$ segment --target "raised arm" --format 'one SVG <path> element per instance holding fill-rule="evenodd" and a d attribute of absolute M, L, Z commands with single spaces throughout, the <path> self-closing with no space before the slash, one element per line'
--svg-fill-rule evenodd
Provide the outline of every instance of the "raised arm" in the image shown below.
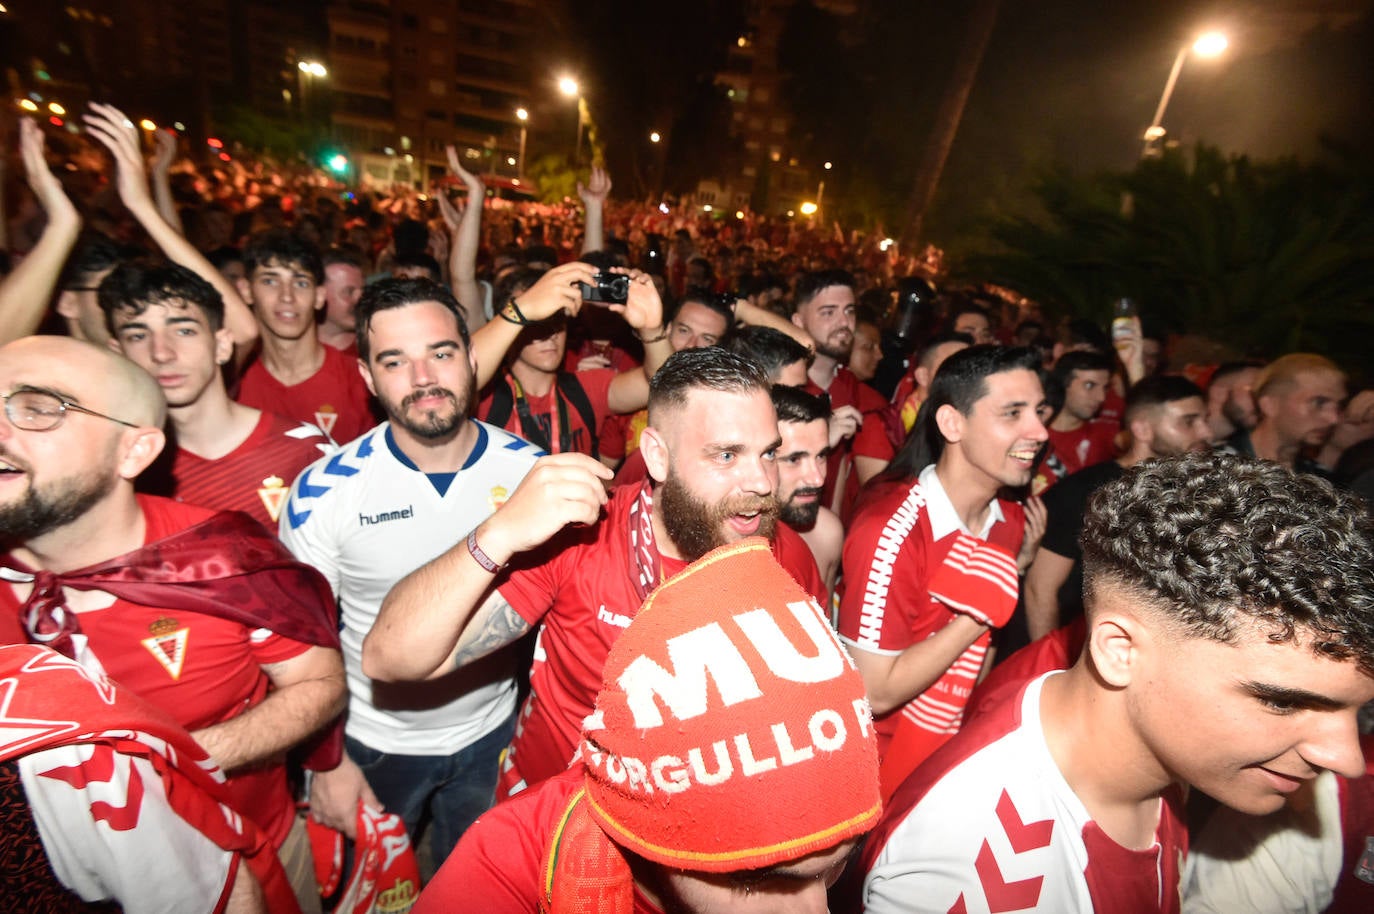
<path fill-rule="evenodd" d="M 226 280 L 193 245 L 162 218 L 152 197 L 139 148 L 137 128 L 120 110 L 110 106 L 92 102 L 84 120 L 90 134 L 108 150 L 114 158 L 119 195 L 125 206 L 143 227 L 168 259 L 195 272 L 218 290 L 225 302 L 225 325 L 234 340 L 236 361 L 246 358 L 258 336 L 258 326 L 250 310 L 231 283 Z"/>
<path fill-rule="evenodd" d="M 47 217 L 46 225 L 36 245 L 0 285 L 0 345 L 30 335 L 38 328 L 54 291 L 64 263 L 79 235 L 81 226 L 80 216 L 46 163 L 41 129 L 30 119 L 22 117 L 19 121 L 19 144 L 29 186 Z"/>
<path fill-rule="evenodd" d="M 563 311 L 571 316 L 576 314 L 583 303 L 578 282 L 594 282 L 596 269 L 578 260 L 552 268 L 532 287 L 514 297 L 514 307 L 508 302 L 495 302 L 496 316 L 472 335 L 471 341 L 477 364 L 476 385 L 478 390 L 484 389 L 496 375 L 506 354 L 525 324 L 542 320 Z"/>
<path fill-rule="evenodd" d="M 593 165 L 587 185 L 578 182 L 577 191 L 584 204 L 585 212 L 583 254 L 600 250 L 604 247 L 604 209 L 612 185 L 607 171 Z"/>
<path fill-rule="evenodd" d="M 397 582 L 385 599 L 376 620 L 363 645 L 363 670 L 366 676 L 383 681 L 420 680 L 440 676 L 517 640 L 531 627 L 492 586 L 495 576 L 473 554 L 466 539 Z M 567 524 L 595 524 L 607 498 L 604 483 L 614 474 L 592 458 L 575 452 L 542 457 L 503 505 L 472 532 L 479 552 L 498 565 L 506 565 L 513 556 L 545 543 Z"/>
<path fill-rule="evenodd" d="M 460 213 L 441 190 L 437 195 L 437 203 L 450 233 L 449 266 L 454 293 L 463 307 L 469 331 L 474 333 L 486 323 L 483 296 L 476 274 L 481 232 L 481 222 L 485 196 L 485 187 L 479 177 L 463 169 L 454 146 L 445 147 L 450 170 L 463 181 L 468 191 L 467 205 Z"/>
<path fill-rule="evenodd" d="M 156 154 L 151 168 L 152 184 L 158 210 L 163 219 L 180 235 L 185 235 L 184 227 L 182 223 L 171 192 L 170 179 L 170 171 L 175 159 L 178 145 L 175 133 L 164 129 L 154 131 Z"/>
<path fill-rule="evenodd" d="M 612 380 L 608 393 L 608 405 L 612 412 L 623 413 L 633 412 L 647 405 L 650 379 L 673 352 L 663 325 L 662 303 L 655 286 L 648 275 L 639 271 L 613 267 L 614 272 L 630 275 L 631 280 L 629 294 L 625 305 L 609 305 L 609 309 L 620 314 L 639 337 L 644 347 L 645 356 L 643 366 L 620 373 Z"/>
<path fill-rule="evenodd" d="M 736 301 L 733 311 L 736 321 L 745 325 L 767 327 L 784 333 L 806 347 L 814 349 L 814 341 L 808 333 L 788 319 L 781 316 L 770 310 L 751 303 L 747 299 L 741 298 Z"/>

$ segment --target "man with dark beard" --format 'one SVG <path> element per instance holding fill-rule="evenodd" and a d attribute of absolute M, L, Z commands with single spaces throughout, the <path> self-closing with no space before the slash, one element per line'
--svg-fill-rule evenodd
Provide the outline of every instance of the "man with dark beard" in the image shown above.
<path fill-rule="evenodd" d="M 229 794 L 237 810 L 262 830 L 281 860 L 304 910 L 318 910 L 318 893 L 303 823 L 297 820 L 282 758 L 325 727 L 343 708 L 343 673 L 329 593 L 317 574 L 296 562 L 257 522 L 246 516 L 134 493 L 134 481 L 162 451 L 166 403 L 155 380 L 138 366 L 111 351 L 64 337 L 29 337 L 0 348 L 0 397 L 4 402 L 0 443 L 0 643 L 38 642 L 121 683 L 184 726 L 228 775 Z M 338 744 L 311 756 L 312 768 L 337 765 Z"/>
<path fill-rule="evenodd" d="M 852 406 L 860 415 L 860 426 L 851 437 L 839 444 L 828 466 L 824 502 L 846 519 L 861 486 L 884 469 L 894 454 L 894 444 L 889 437 L 887 417 L 896 426 L 895 412 L 883 397 L 865 385 L 845 367 L 853 345 L 856 322 L 854 280 L 850 274 L 836 269 L 803 274 L 796 284 L 793 323 L 808 333 L 815 342 L 815 357 L 808 371 L 807 389 L 814 394 L 826 393 L 835 411 Z"/>
<path fill-rule="evenodd" d="M 780 520 L 798 532 L 811 550 L 828 592 L 833 589 L 843 547 L 844 529 L 837 515 L 821 503 L 827 464 L 831 448 L 829 437 L 829 406 L 825 398 L 813 395 L 800 388 L 775 383 L 770 393 L 779 419 L 780 445 L 777 458 L 779 477 L 778 499 Z"/>
<path fill-rule="evenodd" d="M 465 530 L 499 506 L 523 478 L 541 452 L 523 439 L 470 417 L 476 365 L 460 306 L 446 287 L 426 279 L 387 279 L 368 287 L 356 307 L 358 364 L 364 380 L 390 418 L 331 457 L 318 461 L 298 477 L 278 528 L 282 540 L 298 558 L 322 571 L 340 602 L 349 699 L 346 733 L 347 758 L 336 770 L 315 777 L 311 792 L 312 816 L 352 837 L 358 800 L 400 814 L 414 837 L 422 819 L 433 821 L 433 862 L 440 865 L 468 825 L 492 804 L 499 754 L 509 742 L 515 721 L 516 686 L 511 655 L 496 658 L 417 689 L 374 684 L 362 671 L 361 648 L 387 592 L 397 580 L 459 541 Z"/>
<path fill-rule="evenodd" d="M 565 770 L 573 757 L 583 719 L 592 711 L 607 653 L 651 591 L 711 549 L 752 536 L 769 537 L 775 557 L 810 593 L 822 600 L 825 589 L 808 548 L 793 531 L 776 523 L 778 425 L 766 378 L 755 365 L 717 346 L 674 353 L 652 379 L 648 423 L 639 441 L 651 479 L 605 492 L 610 471 L 584 454 L 562 454 L 543 457 L 507 502 L 457 545 L 393 587 L 363 648 L 364 673 L 381 681 L 434 679 L 465 667 L 539 627 L 530 692 L 501 775 L 501 795 L 508 796 Z"/>

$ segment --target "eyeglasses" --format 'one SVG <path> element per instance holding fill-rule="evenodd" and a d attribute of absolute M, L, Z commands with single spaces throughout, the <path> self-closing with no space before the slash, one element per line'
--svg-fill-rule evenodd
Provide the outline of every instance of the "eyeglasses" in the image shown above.
<path fill-rule="evenodd" d="M 54 392 L 30 388 L 22 388 L 2 396 L 5 414 L 11 424 L 20 430 L 47 431 L 57 428 L 63 421 L 68 410 L 103 418 L 131 428 L 139 428 L 137 424 L 125 421 L 90 409 L 69 401 Z"/>

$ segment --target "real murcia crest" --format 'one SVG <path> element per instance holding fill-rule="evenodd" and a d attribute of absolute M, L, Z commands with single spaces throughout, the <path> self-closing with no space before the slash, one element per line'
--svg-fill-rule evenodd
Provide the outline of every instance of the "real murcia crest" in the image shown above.
<path fill-rule="evenodd" d="M 273 475 L 266 478 L 262 481 L 262 487 L 256 490 L 272 522 L 277 522 L 282 508 L 289 494 L 289 490 L 281 477 Z"/>
<path fill-rule="evenodd" d="M 189 634 L 189 629 L 179 625 L 176 620 L 163 616 L 149 626 L 150 636 L 140 642 L 163 667 L 174 680 L 178 680 L 181 674 L 186 656 Z"/>
<path fill-rule="evenodd" d="M 338 417 L 337 411 L 330 404 L 323 404 L 314 414 L 317 425 L 328 435 L 332 438 L 333 434 L 333 429 Z"/>

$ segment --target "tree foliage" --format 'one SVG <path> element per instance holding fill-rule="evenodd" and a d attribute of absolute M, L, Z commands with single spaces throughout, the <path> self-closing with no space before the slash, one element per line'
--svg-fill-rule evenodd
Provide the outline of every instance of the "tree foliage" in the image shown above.
<path fill-rule="evenodd" d="M 1367 338 L 1374 325 L 1374 179 L 1353 157 L 1328 156 L 1321 164 L 1304 164 L 1292 159 L 1261 163 L 1200 144 L 1189 156 L 1174 150 L 1161 159 L 1142 162 L 1133 171 L 1080 178 L 1061 170 L 1046 175 L 1036 187 L 1041 212 L 1033 217 L 1004 218 L 990 230 L 1001 250 L 966 260 L 959 272 L 1010 287 L 1056 311 L 1105 321 L 1117 297 L 1134 297 L 1147 320 L 1163 330 L 1203 334 L 1245 352 L 1267 355 L 1300 350 L 1324 352 L 1352 366 L 1367 359 Z"/>

